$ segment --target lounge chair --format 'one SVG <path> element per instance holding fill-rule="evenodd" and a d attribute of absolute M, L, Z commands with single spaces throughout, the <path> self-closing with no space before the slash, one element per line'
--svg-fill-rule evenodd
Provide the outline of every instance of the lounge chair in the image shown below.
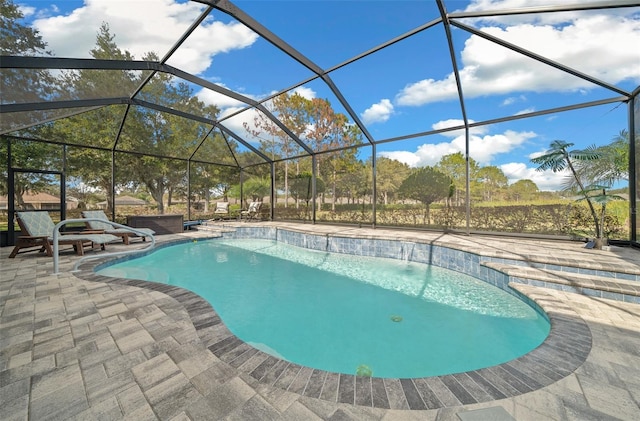
<path fill-rule="evenodd" d="M 249 205 L 248 209 L 246 210 L 241 211 L 240 216 L 240 220 L 244 216 L 246 220 L 249 220 L 257 218 L 262 202 L 251 202 Z"/>
<path fill-rule="evenodd" d="M 82 211 L 82 218 L 92 218 L 104 220 L 104 222 L 98 221 L 87 221 L 86 224 L 91 230 L 101 230 L 108 234 L 110 234 L 122 238 L 124 244 L 128 245 L 129 243 L 130 237 L 141 237 L 142 241 L 146 241 L 146 237 L 155 234 L 155 231 L 148 228 L 137 228 L 135 229 L 144 232 L 148 235 L 143 236 L 123 228 L 117 228 L 112 226 L 103 210 L 95 210 L 91 211 Z"/>
<path fill-rule="evenodd" d="M 229 215 L 229 202 L 216 202 L 216 207 L 214 211 L 214 215 L 218 216 L 221 221 L 224 217 Z"/>
<path fill-rule="evenodd" d="M 53 256 L 53 250 L 52 248 L 55 225 L 48 212 L 16 212 L 16 218 L 22 233 L 17 239 L 16 244 L 9 257 L 14 258 L 18 253 L 20 249 L 27 248 L 40 247 L 40 252 L 45 251 L 48 256 Z M 113 241 L 117 241 L 117 237 L 102 232 L 90 231 L 86 231 L 75 234 L 67 234 L 63 233 L 58 238 L 59 245 L 72 245 L 78 255 L 84 255 L 84 246 L 90 246 L 92 249 L 96 244 L 100 245 L 103 251 L 105 248 L 105 244 Z"/>

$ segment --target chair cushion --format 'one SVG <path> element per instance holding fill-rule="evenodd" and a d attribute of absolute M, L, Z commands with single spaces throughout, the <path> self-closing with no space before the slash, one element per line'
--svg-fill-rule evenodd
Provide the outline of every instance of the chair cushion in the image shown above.
<path fill-rule="evenodd" d="M 17 214 L 25 228 L 28 232 L 26 233 L 31 236 L 46 237 L 52 240 L 55 227 L 55 225 L 48 212 L 17 212 Z M 67 235 L 62 235 L 58 238 L 60 242 L 76 241 L 80 240 L 85 241 L 90 241 L 98 244 L 102 244 L 118 240 L 118 238 L 112 235 L 106 234 L 71 234 Z"/>
<path fill-rule="evenodd" d="M 218 213 L 228 213 L 229 209 L 229 203 L 227 202 L 217 202 L 215 211 L 213 212 Z"/>
<path fill-rule="evenodd" d="M 109 221 L 106 215 L 103 210 L 96 210 L 92 211 L 82 211 L 82 216 L 85 218 L 92 218 L 101 219 L 105 221 Z M 87 223 L 91 229 L 99 230 L 103 230 L 105 231 L 114 229 L 112 225 L 107 222 L 93 221 L 87 221 Z"/>
<path fill-rule="evenodd" d="M 112 228 L 104 230 L 108 234 L 121 234 L 128 233 L 131 235 L 135 235 L 139 236 L 140 234 L 137 233 L 124 228 Z M 132 228 L 143 232 L 147 235 L 151 235 L 156 234 L 154 233 L 156 232 L 151 229 L 147 228 L 138 228 L 132 227 Z"/>
<path fill-rule="evenodd" d="M 106 222 L 94 221 L 87 221 L 87 222 L 91 229 L 99 230 L 103 230 L 107 233 L 120 234 L 129 232 L 132 235 L 140 235 L 137 233 L 133 233 L 133 232 L 123 228 L 117 228 L 112 225 L 108 222 L 109 220 L 103 210 L 94 210 L 92 211 L 82 211 L 82 216 L 85 218 L 92 218 L 101 219 Z M 136 228 L 137 230 L 142 231 L 148 235 L 152 235 L 156 233 L 153 230 L 148 228 Z"/>
<path fill-rule="evenodd" d="M 97 244 L 103 244 L 119 240 L 118 237 L 108 234 L 70 234 L 59 237 L 59 242 L 72 241 L 79 241 L 77 240 L 86 241 L 90 241 Z"/>
<path fill-rule="evenodd" d="M 29 236 L 40 236 L 52 237 L 55 225 L 48 212 L 17 212 L 18 217 L 22 222 Z"/>

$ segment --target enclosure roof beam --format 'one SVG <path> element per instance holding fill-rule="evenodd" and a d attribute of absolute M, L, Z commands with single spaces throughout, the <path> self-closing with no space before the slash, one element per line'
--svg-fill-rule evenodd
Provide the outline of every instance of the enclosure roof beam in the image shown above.
<path fill-rule="evenodd" d="M 248 142 L 242 139 L 242 138 L 222 124 L 218 123 L 217 126 L 220 130 L 224 136 L 225 134 L 230 136 L 247 148 L 249 149 L 260 157 L 266 162 L 270 163 L 274 161 L 268 157 Z"/>
<path fill-rule="evenodd" d="M 75 70 L 79 69 L 94 70 L 142 70 L 158 71 L 170 74 L 227 96 L 248 105 L 254 106 L 258 103 L 254 100 L 201 78 L 180 70 L 172 66 L 153 61 L 88 59 L 39 57 L 0 56 L 0 68 L 27 69 L 56 69 Z"/>
<path fill-rule="evenodd" d="M 224 140 L 227 147 L 237 166 L 241 168 L 243 168 L 242 167 L 236 155 L 233 151 L 231 147 L 231 145 L 227 136 L 224 131 L 220 128 L 219 127 L 219 131 Z"/>
<path fill-rule="evenodd" d="M 439 17 L 431 21 L 407 32 L 370 49 L 334 66 L 327 69 L 325 73 L 329 73 L 346 66 L 354 62 L 390 46 L 410 37 L 428 29 L 442 22 L 442 18 Z"/>
<path fill-rule="evenodd" d="M 182 45 L 188 37 L 204 20 L 208 15 L 213 8 L 209 6 L 190 26 L 187 30 L 173 46 L 169 50 L 165 55 L 160 61 L 160 64 L 165 64 L 170 57 L 176 52 L 180 45 Z M 153 77 L 156 73 L 155 71 L 150 73 L 131 96 L 132 98 L 136 96 Z"/>
<path fill-rule="evenodd" d="M 640 6 L 640 2 L 632 2 L 623 0 L 618 2 L 613 1 L 587 2 L 576 4 L 545 6 L 537 7 L 539 6 L 513 9 L 493 10 L 454 12 L 448 14 L 449 18 L 466 18 L 487 17 L 511 15 L 551 13 L 573 11 L 597 10 L 604 9 L 635 7 Z"/>
<path fill-rule="evenodd" d="M 564 65 L 528 50 L 491 35 L 467 25 L 456 21 L 451 21 L 450 24 L 459 28 L 516 52 L 562 71 L 622 95 L 630 97 L 630 93 L 615 86 L 588 75 L 572 68 Z"/>
<path fill-rule="evenodd" d="M 625 96 L 619 97 L 597 100 L 584 103 L 544 110 L 530 112 L 488 120 L 481 122 L 476 122 L 469 124 L 469 127 L 476 127 L 484 125 L 496 124 L 506 122 L 528 118 L 546 115 L 563 112 L 603 105 L 628 102 L 629 98 Z"/>
<path fill-rule="evenodd" d="M 228 164 L 201 160 L 194 160 L 182 157 L 168 157 L 164 155 L 119 149 L 114 149 L 110 147 L 99 146 L 70 143 L 65 141 L 61 141 L 38 139 L 34 139 L 22 136 L 9 135 L 5 135 L 7 138 L 24 141 L 33 141 L 47 144 L 65 146 L 76 147 L 107 152 L 114 152 L 131 155 L 140 156 L 149 156 L 162 159 L 170 159 L 180 161 L 189 161 L 199 163 L 223 166 L 233 168 L 237 168 L 236 166 Z"/>
<path fill-rule="evenodd" d="M 471 128 L 523 119 L 562 112 L 616 103 L 628 102 L 628 97 L 616 97 L 577 104 L 549 109 L 519 114 L 500 118 L 470 123 L 469 126 Z M 422 137 L 454 131 L 462 130 L 466 127 L 463 125 L 458 125 L 441 129 L 422 132 L 408 135 L 389 138 L 378 141 L 376 144 L 388 143 Z"/>
<path fill-rule="evenodd" d="M 127 97 L 119 97 L 115 98 L 88 99 L 78 100 L 71 100 L 14 104 L 0 104 L 0 113 L 8 113 L 40 110 L 49 110 L 71 108 L 101 107 L 109 105 L 136 105 L 193 120 L 203 123 L 213 125 L 217 123 L 215 120 L 184 112 L 160 105 L 137 99 L 131 99 Z"/>
<path fill-rule="evenodd" d="M 367 129 L 362 123 L 357 115 L 334 83 L 327 77 L 327 72 L 311 60 L 261 24 L 229 1 L 225 0 L 219 0 L 215 1 L 199 1 L 202 3 L 210 5 L 232 16 L 252 30 L 280 50 L 315 74 L 321 77 L 353 120 L 358 126 L 369 142 L 373 143 L 374 139 Z M 313 151 L 308 150 L 311 155 Z M 305 146 L 305 150 L 309 149 Z"/>
<path fill-rule="evenodd" d="M 5 104 L 0 104 L 0 114 L 7 113 L 50 110 L 69 108 L 101 107 L 109 105 L 124 105 L 129 103 L 130 99 L 127 97 L 118 97 L 114 98 L 104 98 L 77 100 L 52 101 L 44 102 L 27 103 Z"/>
<path fill-rule="evenodd" d="M 102 106 L 96 106 L 94 107 L 90 107 L 89 109 L 75 110 L 72 112 L 66 113 L 62 115 L 57 115 L 54 117 L 45 118 L 21 126 L 15 127 L 0 131 L 0 135 L 27 129 L 36 126 L 43 124 L 70 117 L 88 112 L 102 108 Z M 2 112 L 0 109 L 0 115 Z"/>
<path fill-rule="evenodd" d="M 0 55 L 0 68 L 25 69 L 61 69 L 76 70 L 81 69 L 104 70 L 153 70 L 162 71 L 164 66 L 155 61 L 127 60 L 89 59 L 81 58 L 41 57 L 29 57 Z"/>
<path fill-rule="evenodd" d="M 181 111 L 171 108 L 157 104 L 142 100 L 136 99 L 130 100 L 130 104 L 135 105 L 141 106 L 147 108 L 153 109 L 157 111 L 170 114 L 200 122 L 206 124 L 211 125 L 215 125 L 217 122 L 214 120 L 204 117 Z"/>
<path fill-rule="evenodd" d="M 258 109 L 262 112 L 309 154 L 315 153 L 304 142 L 295 135 L 278 119 L 264 107 L 261 103 L 211 82 L 178 69 L 172 66 L 156 62 L 146 61 L 105 60 L 89 59 L 54 58 L 46 57 L 34 57 L 0 56 L 0 68 L 54 69 L 83 69 L 106 70 L 148 70 L 159 71 L 170 74 L 221 94 Z"/>

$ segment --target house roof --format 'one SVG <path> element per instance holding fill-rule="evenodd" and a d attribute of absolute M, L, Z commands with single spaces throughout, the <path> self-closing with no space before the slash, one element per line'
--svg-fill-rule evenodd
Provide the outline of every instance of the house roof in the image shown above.
<path fill-rule="evenodd" d="M 60 198 L 45 192 L 41 192 L 35 193 L 27 192 L 22 196 L 25 203 L 29 204 L 36 203 L 60 203 Z M 8 197 L 5 195 L 0 196 L 0 203 L 8 203 Z"/>

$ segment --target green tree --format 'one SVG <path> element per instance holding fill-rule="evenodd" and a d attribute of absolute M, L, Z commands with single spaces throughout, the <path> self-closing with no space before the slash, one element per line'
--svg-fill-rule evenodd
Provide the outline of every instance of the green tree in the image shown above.
<path fill-rule="evenodd" d="M 509 186 L 508 191 L 509 196 L 516 202 L 521 201 L 532 200 L 539 191 L 538 187 L 532 180 L 526 179 L 522 179 Z"/>
<path fill-rule="evenodd" d="M 550 148 L 542 155 L 531 159 L 532 162 L 539 165 L 537 171 L 551 170 L 555 173 L 569 169 L 572 177 L 578 187 L 578 192 L 584 199 L 587 203 L 593 219 L 595 229 L 596 243 L 596 248 L 601 248 L 603 243 L 602 236 L 602 231 L 599 218 L 592 201 L 574 165 L 574 161 L 588 161 L 600 159 L 601 155 L 597 150 L 595 146 L 591 146 L 583 150 L 568 150 L 575 144 L 559 140 L 555 140 L 550 144 Z M 571 185 L 572 181 L 566 184 Z"/>
<path fill-rule="evenodd" d="M 342 175 L 340 183 L 336 185 L 336 194 L 340 197 L 347 198 L 347 203 L 362 203 L 364 213 L 364 207 L 367 197 L 372 194 L 372 171 L 370 161 L 366 163 L 358 161 L 351 170 Z"/>
<path fill-rule="evenodd" d="M 603 185 L 610 189 L 617 182 L 623 180 L 628 180 L 629 160 L 629 134 L 627 130 L 622 130 L 612 139 L 611 143 L 596 148 L 595 152 L 599 155 L 599 159 L 581 160 L 575 163 L 578 179 L 585 180 L 585 184 L 598 185 Z M 573 188 L 579 187 L 575 181 L 571 184 Z"/>
<path fill-rule="evenodd" d="M 271 191 L 271 182 L 269 178 L 263 177 L 252 177 L 243 182 L 243 193 L 247 196 L 251 197 L 251 201 L 262 201 L 265 196 L 269 196 Z"/>
<path fill-rule="evenodd" d="M 305 218 L 309 217 L 309 202 L 314 199 L 313 195 L 312 180 L 312 173 L 308 172 L 304 172 L 292 177 L 289 185 L 291 196 L 297 201 L 305 201 Z M 316 194 L 321 194 L 325 189 L 325 183 L 321 178 L 317 177 L 316 180 Z"/>
<path fill-rule="evenodd" d="M 233 185 L 239 183 L 239 171 L 235 157 L 237 153 L 237 144 L 234 142 L 229 142 L 219 133 L 217 132 L 208 136 L 206 140 L 202 143 L 194 158 L 199 161 L 212 162 L 216 164 L 210 164 L 198 162 L 193 162 L 191 165 L 190 181 L 191 185 L 192 201 L 202 201 L 204 205 L 204 212 L 208 214 L 210 200 L 212 196 L 223 197 L 227 202 L 227 196 Z"/>
<path fill-rule="evenodd" d="M 2 103 L 19 103 L 55 100 L 60 91 L 57 87 L 56 80 L 47 69 L 10 69 L 4 68 L 0 74 Z M 37 30 L 19 23 L 25 17 L 16 4 L 9 0 L 0 0 L 0 54 L 20 56 L 47 56 L 52 55 L 46 49 L 47 45 Z M 17 168 L 43 170 L 62 170 L 61 147 L 38 142 L 20 141 L 13 139 L 3 139 L 2 152 L 0 159 L 0 194 L 8 194 L 8 181 L 6 149 L 11 142 L 12 161 L 10 166 Z M 23 194 L 29 191 L 35 193 L 43 191 L 54 182 L 50 176 L 38 173 L 14 173 L 15 202 L 19 208 L 24 208 Z M 14 113 L 10 116 L 3 117 L 2 130 L 15 129 L 47 120 L 52 114 L 46 111 L 25 113 Z M 28 136 L 34 138 L 48 138 L 51 124 L 43 124 L 28 129 Z"/>
<path fill-rule="evenodd" d="M 599 226 L 601 231 L 598 237 L 600 238 L 604 238 L 606 208 L 609 203 L 613 201 L 620 200 L 626 200 L 621 196 L 613 194 L 607 194 L 607 186 L 597 185 L 590 185 L 585 188 L 586 197 L 590 198 L 594 202 L 600 205 L 599 222 Z"/>
<path fill-rule="evenodd" d="M 339 184 L 343 183 L 345 175 L 354 171 L 358 171 L 360 164 L 357 158 L 357 152 L 356 148 L 348 148 L 337 151 L 327 153 L 322 156 L 325 163 L 323 167 L 325 173 L 323 177 L 329 180 L 331 184 L 331 199 L 332 211 L 336 210 L 336 202 L 340 196 Z M 346 129 L 343 138 L 344 146 L 352 145 L 358 142 L 358 138 L 362 135 L 360 131 L 356 126 L 346 125 L 342 128 Z"/>
<path fill-rule="evenodd" d="M 316 157 L 316 174 L 325 180 L 330 180 L 332 184 L 332 192 L 336 191 L 338 180 L 337 173 L 345 174 L 344 170 L 355 163 L 356 159 L 355 149 L 344 149 L 357 144 L 361 141 L 362 134 L 357 126 L 350 124 L 347 116 L 334 110 L 327 99 L 313 98 L 307 102 L 307 128 L 304 138 L 313 151 L 319 153 Z M 323 204 L 325 197 L 324 192 L 320 194 Z M 334 193 L 333 204 L 335 209 L 335 193 Z"/>
<path fill-rule="evenodd" d="M 455 190 L 453 199 L 456 206 L 461 205 L 464 199 L 463 195 L 466 190 L 466 161 L 465 156 L 460 152 L 455 153 L 443 156 L 435 166 L 436 169 L 448 176 L 452 179 Z M 476 174 L 478 169 L 478 164 L 473 158 L 469 157 L 469 178 L 471 184 L 477 178 Z"/>
<path fill-rule="evenodd" d="M 111 194 L 112 182 L 112 154 L 108 151 L 115 144 L 119 127 L 124 117 L 125 106 L 113 105 L 55 121 L 53 125 L 54 136 L 63 139 L 68 143 L 78 145 L 88 145 L 107 149 L 107 151 L 98 149 L 81 147 L 69 149 L 68 159 L 69 173 L 84 184 L 102 191 L 106 196 L 109 210 L 113 209 L 113 199 Z M 106 71 L 82 69 L 62 72 L 60 82 L 64 90 L 75 99 L 130 96 L 139 83 L 132 73 L 124 71 Z M 107 24 L 103 22 L 97 34 L 95 47 L 90 50 L 91 58 L 100 59 L 125 60 L 130 61 L 134 59 L 130 53 L 119 49 Z M 117 191 L 123 189 L 127 180 L 115 179 Z"/>
<path fill-rule="evenodd" d="M 16 4 L 9 0 L 0 0 L 0 55 L 19 56 L 51 56 L 50 52 L 46 50 L 47 45 L 37 30 L 19 23 L 25 17 Z M 2 90 L 2 103 L 21 103 L 36 102 L 55 99 L 55 94 L 59 92 L 56 88 L 55 78 L 45 69 L 12 69 L 4 68 L 0 74 Z M 15 127 L 46 119 L 46 113 L 20 113 L 20 116 L 10 116 Z"/>
<path fill-rule="evenodd" d="M 300 200 L 305 202 L 308 207 L 309 201 L 313 198 L 312 179 L 312 174 L 309 172 L 304 172 L 293 177 L 290 182 L 290 190 L 292 197 L 296 200 Z M 316 178 L 316 193 L 319 194 L 325 190 L 325 182 L 320 178 Z"/>
<path fill-rule="evenodd" d="M 384 157 L 378 157 L 376 160 L 376 183 L 377 193 L 381 198 L 385 205 L 389 203 L 390 198 L 395 196 L 403 181 L 407 177 L 410 172 L 409 166 L 399 161 Z"/>
<path fill-rule="evenodd" d="M 253 122 L 253 126 L 246 122 L 243 123 L 244 127 L 253 136 L 259 140 L 261 151 L 273 159 L 285 158 L 303 153 L 303 149 L 272 120 L 263 113 L 257 113 Z M 308 100 L 297 93 L 289 94 L 285 93 L 275 98 L 266 105 L 268 110 L 274 115 L 299 139 L 307 129 L 308 120 L 307 115 Z M 283 160 L 283 176 L 284 184 L 283 189 L 285 196 L 285 207 L 287 207 L 289 190 L 288 184 L 290 160 Z M 297 165 L 299 160 L 295 160 L 296 166 L 296 175 L 301 171 Z"/>
<path fill-rule="evenodd" d="M 192 120 L 173 114 L 142 107 L 132 107 L 127 116 L 118 147 L 119 149 L 146 154 L 142 157 L 132 156 L 124 160 L 131 181 L 142 183 L 150 193 L 157 205 L 158 213 L 165 213 L 164 198 L 170 206 L 174 192 L 185 190 L 186 176 L 186 161 L 171 158 L 187 158 L 194 152 L 198 144 L 207 135 L 208 127 Z M 170 75 L 158 73 L 144 86 L 139 95 L 142 100 L 213 119 L 219 110 L 213 106 L 207 106 L 194 95 L 192 89 L 184 82 L 178 82 Z M 147 53 L 143 59 L 147 61 L 158 61 L 158 57 L 153 53 Z M 168 157 L 160 159 L 153 156 Z"/>
<path fill-rule="evenodd" d="M 430 205 L 434 202 L 448 197 L 452 191 L 451 187 L 453 182 L 451 177 L 434 168 L 426 166 L 412 171 L 410 175 L 406 178 L 400 187 L 399 193 L 402 197 L 418 201 L 425 204 L 424 223 L 430 226 Z"/>
<path fill-rule="evenodd" d="M 362 134 L 358 127 L 349 123 L 346 116 L 333 110 L 328 100 L 319 98 L 307 99 L 296 93 L 280 95 L 265 105 L 298 139 L 302 140 L 316 152 L 316 173 L 318 177 L 331 183 L 332 205 L 334 209 L 337 197 L 335 193 L 342 178 L 353 166 L 357 160 L 355 150 L 347 148 L 361 142 Z M 286 208 L 288 196 L 291 192 L 289 170 L 290 160 L 285 158 L 305 153 L 303 149 L 274 122 L 262 113 L 258 113 L 251 124 L 245 122 L 243 127 L 259 140 L 261 151 L 274 160 L 285 159 L 281 165 L 277 165 L 276 169 L 283 168 L 285 203 Z M 295 159 L 295 174 L 299 175 L 306 170 L 299 159 Z M 320 194 L 324 203 L 324 192 Z"/>
<path fill-rule="evenodd" d="M 495 166 L 486 166 L 478 169 L 476 174 L 478 179 L 478 186 L 482 194 L 482 200 L 487 201 L 492 201 L 499 192 L 508 186 L 508 179 L 501 169 Z"/>
<path fill-rule="evenodd" d="M 23 172 L 14 172 L 14 196 L 16 208 L 25 209 L 24 195 L 29 192 L 36 193 L 45 191 L 56 195 L 60 195 L 60 180 L 58 176 L 36 172 L 29 172 L 29 170 L 63 171 L 62 146 L 25 140 L 7 139 L 6 141 L 11 142 L 12 168 L 17 169 L 27 170 Z M 0 194 L 8 194 L 8 175 L 6 171 L 6 149 L 0 157 L 3 177 L 0 182 Z"/>

